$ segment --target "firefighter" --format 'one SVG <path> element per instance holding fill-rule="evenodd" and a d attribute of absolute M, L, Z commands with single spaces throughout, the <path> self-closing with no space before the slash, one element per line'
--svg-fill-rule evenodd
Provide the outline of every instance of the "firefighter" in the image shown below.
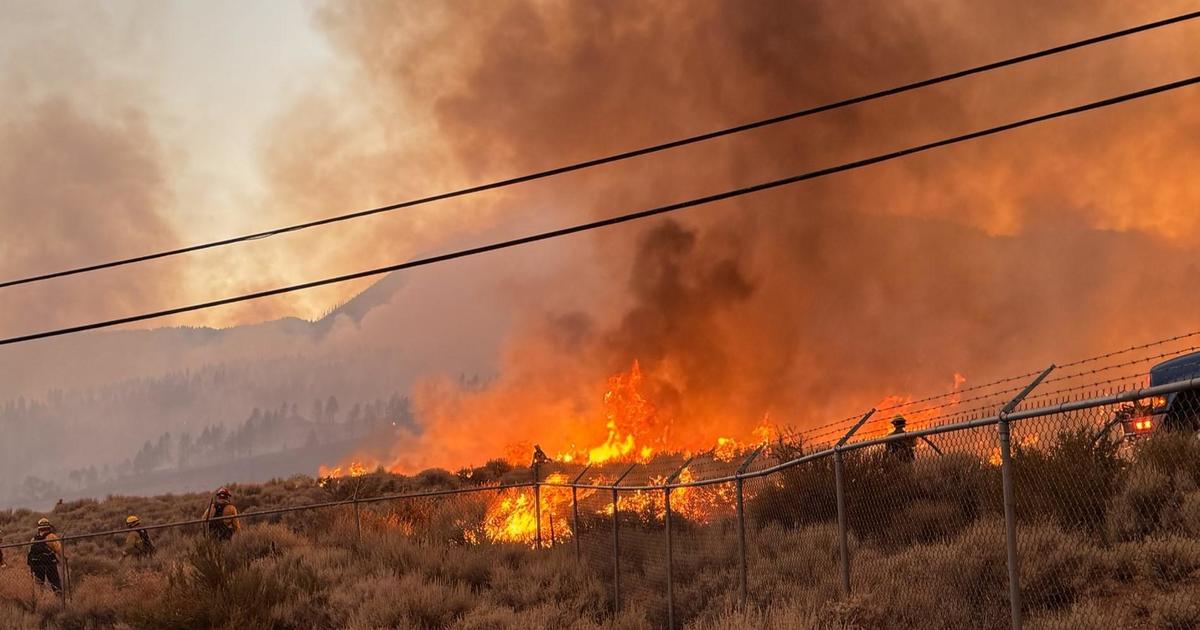
<path fill-rule="evenodd" d="M 221 518 L 225 517 L 235 517 L 238 513 L 236 507 L 232 504 L 230 491 L 224 487 L 220 487 L 216 492 L 213 499 L 201 518 L 207 521 L 207 534 L 220 541 L 229 541 L 240 529 L 239 518 Z"/>
<path fill-rule="evenodd" d="M 50 521 L 46 518 L 41 518 L 37 524 L 37 531 L 31 542 L 27 556 L 27 563 L 37 583 L 44 585 L 48 582 L 54 593 L 62 594 L 62 582 L 58 568 L 62 555 L 62 548 L 59 537 Z"/>
<path fill-rule="evenodd" d="M 140 526 L 140 518 L 135 515 L 129 515 L 126 520 L 126 528 L 130 530 L 126 536 L 122 552 L 123 557 L 139 559 L 149 558 L 155 554 L 156 548 L 145 529 Z"/>
<path fill-rule="evenodd" d="M 915 460 L 915 450 L 916 444 L 914 438 L 895 439 L 886 443 L 886 452 L 889 457 L 901 462 L 910 463 Z M 897 415 L 890 421 L 894 428 L 889 436 L 905 435 L 906 420 L 902 415 Z"/>
<path fill-rule="evenodd" d="M 551 460 L 540 447 L 540 445 L 534 444 L 534 451 L 532 463 L 533 466 L 539 466 L 542 464 L 549 463 Z"/>

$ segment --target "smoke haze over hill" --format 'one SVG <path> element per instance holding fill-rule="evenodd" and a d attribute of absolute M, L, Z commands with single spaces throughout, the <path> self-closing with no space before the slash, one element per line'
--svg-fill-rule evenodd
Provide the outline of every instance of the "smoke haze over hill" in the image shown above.
<path fill-rule="evenodd" d="M 405 469 L 480 463 L 513 445 L 538 442 L 556 451 L 603 441 L 605 379 L 639 361 L 647 394 L 670 424 L 675 446 L 694 448 L 724 432 L 744 436 L 766 416 L 802 428 L 869 406 L 887 394 L 946 390 L 959 372 L 971 383 L 1195 328 L 1198 187 L 1190 166 L 1200 157 L 1200 115 L 1191 92 L 1179 92 L 897 162 L 693 210 L 681 215 L 391 276 L 323 321 L 309 322 L 367 288 L 362 282 L 162 322 L 169 325 L 222 326 L 97 333 L 0 349 L 0 401 L 224 366 L 274 365 L 260 389 L 168 401 L 165 416 L 143 406 L 118 415 L 76 409 L 62 468 L 130 457 L 143 441 L 199 417 L 236 425 L 258 408 L 319 399 L 364 400 L 410 393 L 419 434 L 371 444 L 371 458 Z M 1183 12 L 1186 3 L 899 2 L 886 5 L 703 2 L 661 7 L 630 2 L 556 3 L 514 1 L 430 6 L 341 1 L 319 5 L 313 20 L 337 61 L 286 100 L 254 141 L 262 190 L 238 195 L 229 212 L 262 228 L 412 198 L 785 112 Z M 7 291 L 0 327 L 15 334 L 323 277 L 764 181 L 1188 76 L 1200 69 L 1196 26 L 1187 24 L 1029 65 L 669 153 L 379 217 L 111 273 Z M 6 278 L 122 256 L 197 238 L 174 222 L 181 151 L 150 97 L 113 87 L 134 81 L 108 64 L 77 85 L 52 77 L 80 72 L 70 45 L 57 42 L 57 62 L 22 71 L 3 68 L 7 98 L 0 115 L 0 223 L 20 227 L 0 239 L 0 259 Z M 100 19 L 100 38 L 117 42 L 121 28 Z M 88 16 L 72 16 L 59 28 L 78 29 Z M 463 387 L 461 374 L 485 378 Z M 122 440 L 92 440 L 109 431 Z"/>

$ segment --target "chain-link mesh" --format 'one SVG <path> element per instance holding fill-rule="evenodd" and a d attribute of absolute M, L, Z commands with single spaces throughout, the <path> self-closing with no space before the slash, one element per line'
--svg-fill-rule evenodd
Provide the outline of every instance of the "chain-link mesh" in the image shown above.
<path fill-rule="evenodd" d="M 794 602 L 803 607 L 819 608 L 839 595 L 841 590 L 835 477 L 832 457 L 803 463 L 770 475 L 747 479 L 744 483 L 745 509 L 747 536 L 747 591 L 749 605 L 766 609 L 778 602 Z M 762 470 L 778 462 L 768 460 L 750 468 Z"/>
<path fill-rule="evenodd" d="M 683 627 L 708 615 L 733 609 L 784 610 L 801 625 L 1006 628 L 1012 624 L 1006 534 L 1015 531 L 1021 615 L 1029 628 L 1128 627 L 1199 627 L 1200 523 L 1200 390 L 1176 386 L 1167 394 L 1123 391 L 1146 384 L 1146 378 L 1100 390 L 1076 388 L 1068 377 L 1050 384 L 1071 385 L 1000 417 L 1011 383 L 997 383 L 990 414 L 965 408 L 911 413 L 900 422 L 884 413 L 846 437 L 856 418 L 829 439 L 783 437 L 759 449 L 656 456 L 647 462 L 584 465 L 546 461 L 503 477 L 512 487 L 478 487 L 415 495 L 381 496 L 375 479 L 342 479 L 323 487 L 328 505 L 293 505 L 246 493 L 236 556 L 250 558 L 284 549 L 310 547 L 365 554 L 400 573 L 431 553 L 444 559 L 434 578 L 479 585 L 540 553 L 587 586 L 596 614 L 634 614 L 655 627 Z M 126 541 L 124 531 L 69 540 L 63 569 L 75 580 L 111 573 Z M 207 525 L 191 523 L 153 531 L 161 564 L 184 560 L 198 567 L 215 562 L 198 543 Z M 1000 434 L 1009 434 L 1013 521 L 1006 522 Z M 521 594 L 503 594 L 519 605 Z"/>
<path fill-rule="evenodd" d="M 1200 563 L 1200 442 L 1194 433 L 1200 414 L 1195 391 L 1037 417 L 1013 423 L 1013 468 L 1018 527 L 1021 592 L 1029 627 L 1196 627 L 1200 622 L 1194 579 Z"/>

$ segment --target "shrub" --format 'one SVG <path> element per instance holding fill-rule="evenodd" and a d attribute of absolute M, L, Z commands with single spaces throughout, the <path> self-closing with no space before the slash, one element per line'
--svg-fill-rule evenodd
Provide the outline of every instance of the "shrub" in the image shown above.
<path fill-rule="evenodd" d="M 1200 594 L 1200 589 L 1192 588 L 1181 591 L 1154 594 L 1148 605 L 1150 627 L 1166 630 L 1189 630 L 1200 627 L 1200 602 L 1198 598 Z"/>
<path fill-rule="evenodd" d="M 1112 540 L 1123 541 L 1139 540 L 1158 529 L 1162 513 L 1174 496 L 1170 478 L 1164 473 L 1154 467 L 1148 466 L 1138 466 L 1130 470 L 1124 485 L 1114 499 L 1112 507 L 1107 516 L 1107 531 Z"/>
<path fill-rule="evenodd" d="M 1119 486 L 1123 463 L 1118 454 L 1120 443 L 1106 434 L 1097 441 L 1090 426 L 1060 432 L 1047 449 L 1038 449 L 1016 444 L 1013 450 L 1013 468 L 1016 472 L 1017 515 L 1028 522 L 1050 518 L 1064 528 L 1081 530 L 1090 534 L 1103 532 L 1109 502 Z"/>
<path fill-rule="evenodd" d="M 1109 567 L 1103 552 L 1091 545 L 1075 531 L 1066 532 L 1051 524 L 1038 525 L 1025 525 L 1020 528 L 1018 536 L 1018 550 L 1021 560 L 1021 585 L 1024 605 L 1029 611 L 1056 610 L 1069 607 L 1094 584 L 1101 580 Z"/>
<path fill-rule="evenodd" d="M 1160 586 L 1169 586 L 1190 579 L 1200 568 L 1200 541 L 1176 536 L 1152 538 L 1137 546 L 1142 558 L 1143 575 Z"/>

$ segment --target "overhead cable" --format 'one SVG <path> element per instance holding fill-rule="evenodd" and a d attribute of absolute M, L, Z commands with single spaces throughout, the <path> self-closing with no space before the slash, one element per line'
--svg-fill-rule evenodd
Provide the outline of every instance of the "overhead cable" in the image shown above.
<path fill-rule="evenodd" d="M 0 289 L 134 264 L 240 243 L 366 217 L 547 178 L 690 145 L 860 104 L 1034 60 L 1191 20 L 1200 17 L 1200 10 L 1168 18 L 952 72 L 929 78 L 772 117 L 657 144 L 513 177 L 373 208 L 237 236 L 120 259 L 4 281 L 0 281 Z"/>
<path fill-rule="evenodd" d="M 80 325 L 0 339 L 1 346 L 150 320 L 320 287 L 448 261 L 511 248 L 676 212 L 685 209 L 731 199 L 898 159 L 904 157 L 1044 122 L 1191 86 L 1200 83 L 1200 75 L 1004 124 L 813 171 L 649 209 L 633 212 L 538 233 L 382 267 L 313 281 L 204 302 Z"/>

